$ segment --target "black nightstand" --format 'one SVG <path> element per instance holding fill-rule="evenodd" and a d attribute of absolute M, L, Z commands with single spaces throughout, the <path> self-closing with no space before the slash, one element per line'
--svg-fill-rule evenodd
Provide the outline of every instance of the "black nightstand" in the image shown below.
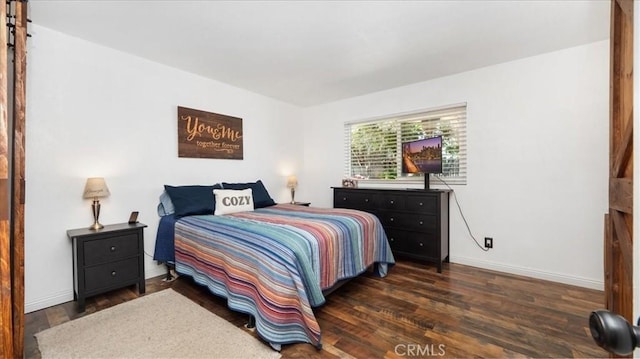
<path fill-rule="evenodd" d="M 84 228 L 68 230 L 67 234 L 73 243 L 74 298 L 78 303 L 80 311 L 85 311 L 85 298 L 91 296 L 130 285 L 137 284 L 139 294 L 145 294 L 144 256 L 144 244 L 143 229 L 148 226 L 142 223 L 105 225 L 103 229 L 95 230 Z"/>
<path fill-rule="evenodd" d="M 295 205 L 308 206 L 306 207 L 310 206 L 310 202 L 293 202 L 295 203 L 290 203 Z"/>

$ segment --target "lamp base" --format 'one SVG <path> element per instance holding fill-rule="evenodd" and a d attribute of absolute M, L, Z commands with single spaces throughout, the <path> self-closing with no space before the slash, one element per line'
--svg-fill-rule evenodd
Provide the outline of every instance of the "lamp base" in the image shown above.
<path fill-rule="evenodd" d="M 94 221 L 93 225 L 89 227 L 89 229 L 93 230 L 97 230 L 105 227 L 101 224 L 100 224 L 98 220 L 100 212 L 100 203 L 98 199 L 94 198 L 92 205 L 92 211 L 94 219 Z"/>
<path fill-rule="evenodd" d="M 89 227 L 89 229 L 94 230 L 96 230 L 104 228 L 105 227 L 101 224 L 97 222 L 95 223 Z"/>

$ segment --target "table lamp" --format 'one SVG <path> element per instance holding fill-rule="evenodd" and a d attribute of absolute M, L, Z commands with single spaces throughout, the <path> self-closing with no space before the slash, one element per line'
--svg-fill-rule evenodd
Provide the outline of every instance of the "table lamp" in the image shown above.
<path fill-rule="evenodd" d="M 298 184 L 296 176 L 292 175 L 287 177 L 287 187 L 291 189 L 291 202 L 289 203 L 294 204 L 295 202 L 294 198 L 295 194 L 295 188 L 296 188 Z"/>
<path fill-rule="evenodd" d="M 90 229 L 97 230 L 104 227 L 98 220 L 100 212 L 100 205 L 99 198 L 108 197 L 110 193 L 105 181 L 104 178 L 98 177 L 94 177 L 92 178 L 88 178 L 85 187 L 84 191 L 83 198 L 87 199 L 88 198 L 93 199 L 92 208 L 93 215 L 94 221 L 93 225 L 88 228 Z"/>

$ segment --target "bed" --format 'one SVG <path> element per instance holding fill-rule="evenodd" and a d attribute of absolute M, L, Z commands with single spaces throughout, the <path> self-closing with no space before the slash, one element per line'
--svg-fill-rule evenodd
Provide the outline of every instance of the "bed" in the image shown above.
<path fill-rule="evenodd" d="M 312 309 L 325 304 L 325 293 L 342 281 L 357 276 L 372 267 L 379 276 L 385 276 L 394 261 L 385 233 L 377 217 L 368 213 L 349 209 L 329 209 L 274 203 L 263 207 L 255 191 L 253 209 L 223 214 L 192 214 L 187 215 L 165 214 L 160 219 L 154 257 L 157 261 L 173 264 L 178 274 L 192 277 L 196 283 L 206 286 L 212 293 L 227 298 L 229 308 L 248 314 L 254 318 L 257 333 L 276 349 L 285 344 L 305 342 L 321 348 L 321 330 Z"/>

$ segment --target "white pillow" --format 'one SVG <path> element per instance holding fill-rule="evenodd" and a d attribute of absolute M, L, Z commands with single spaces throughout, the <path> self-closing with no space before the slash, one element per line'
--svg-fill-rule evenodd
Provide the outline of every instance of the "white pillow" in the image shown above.
<path fill-rule="evenodd" d="M 215 199 L 215 208 L 214 215 L 220 215 L 254 210 L 254 205 L 252 192 L 251 188 L 241 190 L 219 189 L 214 189 L 213 192 Z"/>

